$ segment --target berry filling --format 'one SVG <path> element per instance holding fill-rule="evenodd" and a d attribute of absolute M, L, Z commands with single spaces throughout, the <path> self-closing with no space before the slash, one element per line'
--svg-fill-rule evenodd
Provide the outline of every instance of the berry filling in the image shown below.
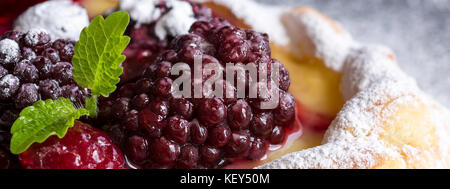
<path fill-rule="evenodd" d="M 192 25 L 188 34 L 178 36 L 170 41 L 165 48 L 161 48 L 154 58 L 145 60 L 144 64 L 134 62 L 141 70 L 145 70 L 140 77 L 121 83 L 119 89 L 109 97 L 100 99 L 99 119 L 96 124 L 106 125 L 106 130 L 124 152 L 131 167 L 142 168 L 221 168 L 241 160 L 250 161 L 257 161 L 263 159 L 271 145 L 277 145 L 285 142 L 289 131 L 293 130 L 296 115 L 295 110 L 295 100 L 287 91 L 290 85 L 289 74 L 280 62 L 272 58 L 267 35 L 253 31 L 239 28 L 219 18 L 206 18 L 196 22 Z M 189 97 L 183 98 L 174 97 L 172 85 L 178 77 L 170 74 L 174 65 L 179 62 L 187 63 L 192 71 L 194 67 L 194 59 L 195 55 L 202 55 L 203 66 L 213 63 L 219 65 L 220 70 L 224 70 L 225 64 L 231 62 L 249 64 L 269 63 L 280 67 L 280 85 L 274 86 L 279 94 L 279 104 L 273 109 L 263 109 L 259 104 L 268 100 L 260 96 L 253 98 L 248 96 L 241 98 L 205 97 L 211 91 L 205 90 L 202 98 Z M 225 89 L 230 88 L 236 92 L 236 86 L 224 80 L 220 82 Z M 210 78 L 210 75 L 202 75 L 203 82 Z M 251 88 L 249 82 L 245 82 L 247 90 Z M 143 27 L 130 31 L 137 32 Z"/>

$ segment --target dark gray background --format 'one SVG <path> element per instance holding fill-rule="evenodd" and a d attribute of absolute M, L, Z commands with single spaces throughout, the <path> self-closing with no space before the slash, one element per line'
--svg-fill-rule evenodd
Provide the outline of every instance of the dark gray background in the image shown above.
<path fill-rule="evenodd" d="M 281 1 L 273 0 L 257 0 L 265 3 L 291 5 L 308 5 L 324 13 L 328 16 L 341 23 L 353 36 L 357 40 L 363 42 L 384 44 L 393 49 L 403 70 L 416 79 L 421 88 L 436 98 L 446 106 L 450 108 L 450 0 L 285 0 Z"/>

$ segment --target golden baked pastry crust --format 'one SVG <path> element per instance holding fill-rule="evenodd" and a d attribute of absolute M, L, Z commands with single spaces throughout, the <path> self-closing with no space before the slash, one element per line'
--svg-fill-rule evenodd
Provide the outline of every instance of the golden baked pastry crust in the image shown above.
<path fill-rule="evenodd" d="M 257 168 L 450 168 L 449 140 L 448 142 L 450 123 L 448 119 L 449 111 L 439 105 L 418 89 L 414 81 L 403 73 L 396 64 L 395 59 L 391 51 L 385 47 L 353 43 L 349 42 L 348 51 L 343 62 L 328 62 L 329 66 L 343 74 L 341 86 L 346 102 L 328 129 L 320 146 L 292 153 Z M 336 40 L 341 42 L 347 40 L 340 26 L 311 8 L 298 7 L 287 12 L 283 19 L 294 46 L 297 50 L 312 49 L 308 55 L 325 57 L 331 55 L 324 52 L 317 52 L 316 43 L 330 43 L 330 44 L 318 44 L 324 46 L 333 44 L 326 40 Z M 314 18 L 316 22 L 321 22 L 323 29 L 335 32 L 334 36 L 318 36 L 310 32 L 317 28 L 304 19 L 304 17 Z"/>

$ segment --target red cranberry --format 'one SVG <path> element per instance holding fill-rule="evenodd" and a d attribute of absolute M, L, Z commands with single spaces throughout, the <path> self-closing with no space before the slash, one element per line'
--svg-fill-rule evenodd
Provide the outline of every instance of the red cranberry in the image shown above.
<path fill-rule="evenodd" d="M 289 93 L 282 92 L 281 94 L 280 92 L 280 99 L 278 107 L 273 111 L 275 123 L 282 126 L 288 126 L 292 125 L 295 120 L 295 100 L 293 96 Z"/>
<path fill-rule="evenodd" d="M 224 121 L 226 117 L 226 108 L 222 100 L 221 100 L 217 98 L 206 98 L 208 99 L 203 99 L 200 103 L 198 108 L 197 109 L 197 113 L 199 121 L 203 124 L 207 126 L 213 126 Z"/>
<path fill-rule="evenodd" d="M 149 107 L 152 111 L 153 112 L 158 115 L 162 116 L 164 119 L 168 116 L 169 112 L 169 102 L 164 100 L 162 100 L 158 98 L 155 98 L 157 99 L 153 99 L 149 104 Z"/>
<path fill-rule="evenodd" d="M 135 88 L 135 84 L 131 83 L 127 83 L 129 84 L 126 84 L 119 88 L 118 92 L 118 96 L 121 97 L 132 98 L 134 95 L 134 91 L 133 89 Z"/>
<path fill-rule="evenodd" d="M 191 141 L 196 144 L 203 144 L 206 140 L 208 136 L 208 131 L 206 127 L 200 125 L 200 123 L 196 120 L 192 120 L 194 121 L 190 122 L 190 126 L 191 132 L 190 130 L 191 136 Z"/>
<path fill-rule="evenodd" d="M 191 33 L 192 33 L 205 37 L 210 29 L 213 27 L 209 22 L 205 21 L 196 21 L 191 27 L 189 31 Z"/>
<path fill-rule="evenodd" d="M 126 131 L 133 133 L 133 132 L 137 132 L 139 129 L 139 115 L 138 111 L 134 110 L 130 110 L 132 111 L 127 112 L 125 118 L 122 123 L 123 129 L 124 127 Z"/>
<path fill-rule="evenodd" d="M 270 55 L 271 52 L 269 44 L 269 38 L 267 34 L 263 33 L 256 32 L 254 31 L 248 30 L 246 31 L 246 35 L 247 39 L 252 43 L 250 43 L 250 47 L 252 52 L 253 53 L 260 56 L 269 55 Z"/>
<path fill-rule="evenodd" d="M 254 93 L 252 94 L 257 94 L 256 98 L 251 97 L 249 100 L 254 112 L 264 112 L 273 111 L 269 107 L 272 107 L 269 105 L 279 105 L 277 104 L 271 104 L 277 102 L 277 99 L 272 99 L 279 96 L 280 91 L 279 90 L 273 81 L 268 81 L 267 83 L 263 82 L 259 82 L 253 85 L 249 86 L 251 91 Z M 263 103 L 267 103 L 268 107 L 263 107 Z M 261 93 L 262 90 L 266 91 L 264 92 L 266 93 Z M 257 91 L 257 93 L 254 92 Z"/>
<path fill-rule="evenodd" d="M 276 64 L 278 66 L 279 70 L 279 88 L 284 91 L 288 91 L 290 84 L 290 78 L 289 73 L 285 66 L 277 60 L 273 59 L 274 64 Z"/>
<path fill-rule="evenodd" d="M 161 78 L 155 81 L 154 88 L 154 90 L 155 94 L 161 97 L 168 97 L 171 95 L 172 79 L 171 79 L 167 77 L 163 77 L 165 78 Z"/>
<path fill-rule="evenodd" d="M 194 105 L 189 101 L 183 98 L 173 98 L 171 101 L 170 106 L 171 104 L 171 111 L 173 115 L 179 115 L 188 120 L 192 117 Z"/>
<path fill-rule="evenodd" d="M 148 156 L 148 142 L 145 138 L 138 136 L 133 136 L 129 137 L 125 145 L 126 154 L 129 159 L 134 162 L 139 164 L 146 160 Z"/>
<path fill-rule="evenodd" d="M 194 34 L 188 34 L 184 35 L 181 35 L 176 37 L 171 43 L 171 47 L 177 50 L 180 50 L 187 47 L 192 47 L 196 48 L 200 46 L 200 44 L 204 42 L 204 40 L 201 36 Z"/>
<path fill-rule="evenodd" d="M 265 143 L 264 140 L 257 138 L 252 140 L 251 144 L 247 158 L 251 160 L 256 160 L 260 159 L 265 155 L 267 148 Z"/>
<path fill-rule="evenodd" d="M 131 101 L 127 98 L 123 98 L 125 97 L 121 98 L 118 98 L 114 104 L 112 105 L 112 109 L 114 116 L 116 116 L 117 119 L 121 119 L 125 116 L 129 109 L 129 101 Z"/>
<path fill-rule="evenodd" d="M 254 135 L 265 139 L 265 138 L 269 137 L 274 126 L 272 113 L 268 113 L 264 112 L 262 113 L 258 113 L 254 115 L 253 120 L 252 120 L 250 125 L 250 129 Z"/>
<path fill-rule="evenodd" d="M 180 149 L 179 145 L 167 139 L 165 139 L 167 138 L 163 136 L 159 138 L 154 140 L 151 144 L 150 149 L 151 156 L 153 161 L 158 162 L 156 163 L 164 165 L 169 164 L 175 162 L 179 154 L 180 150 Z"/>
<path fill-rule="evenodd" d="M 189 136 L 189 124 L 186 120 L 176 116 L 175 116 L 168 118 L 168 123 L 166 129 L 165 127 L 168 136 L 173 140 L 178 143 L 183 143 L 187 141 Z"/>
<path fill-rule="evenodd" d="M 106 125 L 103 127 L 102 128 L 110 137 L 112 141 L 115 145 L 121 145 L 125 135 L 123 129 L 119 126 L 121 125 L 115 124 L 117 125 Z"/>
<path fill-rule="evenodd" d="M 157 67 L 154 73 L 157 78 L 169 77 L 170 75 L 170 71 L 172 68 L 172 63 L 165 61 L 157 63 Z"/>
<path fill-rule="evenodd" d="M 270 136 L 270 143 L 275 144 L 281 144 L 279 143 L 283 142 L 285 135 L 284 129 L 282 127 L 278 126 L 276 126 L 272 131 L 271 135 Z"/>
<path fill-rule="evenodd" d="M 155 63 L 153 63 L 149 65 L 144 72 L 144 76 L 150 78 L 154 79 L 156 78 L 155 74 L 156 75 L 155 73 L 157 69 L 158 65 Z"/>
<path fill-rule="evenodd" d="M 140 110 L 146 107 L 149 103 L 149 98 L 147 94 L 143 93 L 142 94 L 135 96 L 132 100 L 132 106 L 137 109 Z"/>
<path fill-rule="evenodd" d="M 197 167 L 197 165 L 199 158 L 199 153 L 197 147 L 189 144 L 184 146 L 181 149 L 179 158 L 177 161 L 177 168 L 186 169 L 193 169 Z"/>
<path fill-rule="evenodd" d="M 145 78 L 138 80 L 136 83 L 135 87 L 135 91 L 137 94 L 142 93 L 146 93 L 150 92 L 151 89 L 153 84 L 151 80 L 146 78 Z"/>
<path fill-rule="evenodd" d="M 217 36 L 216 40 L 221 40 L 214 43 L 222 45 L 218 46 L 219 50 L 218 52 L 219 56 L 224 62 L 229 63 L 229 62 L 234 63 L 242 63 L 246 61 L 248 52 L 250 48 L 248 44 L 244 39 L 246 35 L 244 31 L 230 26 L 225 26 L 220 29 L 216 34 Z"/>
<path fill-rule="evenodd" d="M 210 127 L 208 130 L 208 143 L 215 147 L 222 147 L 226 145 L 230 139 L 231 135 L 231 133 L 230 129 L 227 125 L 223 124 L 215 127 Z"/>
<path fill-rule="evenodd" d="M 228 123 L 231 129 L 234 131 L 242 130 L 247 129 L 251 119 L 252 119 L 252 114 L 251 109 L 247 102 L 243 100 L 238 100 L 237 102 L 232 105 L 228 108 Z"/>
<path fill-rule="evenodd" d="M 144 50 L 139 51 L 137 56 L 136 59 L 139 62 L 149 62 L 151 59 L 152 54 L 153 54 L 151 50 L 146 49 Z"/>
<path fill-rule="evenodd" d="M 161 135 L 161 130 L 165 125 L 161 116 L 154 113 L 149 109 L 147 108 L 142 110 L 141 110 L 139 114 L 139 126 L 147 131 L 148 135 L 153 138 L 160 137 Z"/>
<path fill-rule="evenodd" d="M 182 49 L 178 52 L 178 56 L 180 57 L 180 61 L 188 64 L 191 65 L 194 63 L 194 57 L 202 54 L 202 51 L 200 49 L 190 46 L 188 46 Z"/>
<path fill-rule="evenodd" d="M 205 145 L 201 145 L 199 150 L 201 158 L 202 161 L 208 164 L 213 164 L 217 162 L 220 159 L 221 155 L 221 150 L 217 148 Z"/>
<path fill-rule="evenodd" d="M 239 131 L 239 132 L 232 133 L 231 138 L 229 142 L 225 148 L 227 153 L 227 154 L 232 156 L 234 155 L 238 155 L 248 150 L 250 146 L 250 134 L 247 132 L 243 131 Z"/>
<path fill-rule="evenodd" d="M 112 115 L 112 106 L 114 102 L 109 100 L 103 101 L 100 100 L 99 104 L 98 105 L 99 113 L 98 111 L 98 116 L 97 116 L 99 120 L 106 120 L 111 119 Z"/>

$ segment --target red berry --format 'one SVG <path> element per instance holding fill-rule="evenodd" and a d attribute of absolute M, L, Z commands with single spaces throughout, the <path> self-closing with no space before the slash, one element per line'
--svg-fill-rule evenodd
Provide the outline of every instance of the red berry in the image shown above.
<path fill-rule="evenodd" d="M 168 118 L 168 123 L 165 129 L 166 129 L 167 135 L 173 140 L 178 143 L 182 143 L 186 142 L 189 136 L 189 124 L 186 120 L 176 116 L 175 116 Z"/>
<path fill-rule="evenodd" d="M 270 136 L 270 143 L 273 144 L 278 144 L 282 142 L 283 142 L 285 135 L 285 133 L 283 127 L 277 126 L 272 130 L 272 132 Z"/>
<path fill-rule="evenodd" d="M 250 125 L 250 129 L 254 135 L 265 139 L 265 138 L 269 137 L 274 126 L 273 119 L 273 115 L 270 113 L 263 112 L 261 113 L 255 114 L 253 119 Z"/>
<path fill-rule="evenodd" d="M 209 144 L 215 147 L 222 147 L 226 145 L 230 139 L 231 135 L 231 131 L 229 127 L 226 125 L 222 124 L 222 125 L 217 126 L 207 129 L 209 130 L 208 135 L 208 140 Z"/>
<path fill-rule="evenodd" d="M 238 132 L 232 133 L 231 138 L 229 142 L 225 148 L 228 155 L 232 156 L 238 155 L 248 150 L 250 146 L 250 133 L 244 131 L 240 131 Z"/>
<path fill-rule="evenodd" d="M 165 137 L 164 136 L 162 137 L 154 140 L 151 144 L 150 149 L 150 153 L 153 161 L 157 163 L 162 165 L 166 165 L 174 162 L 177 158 L 180 152 L 180 148 L 179 145 L 169 140 Z"/>
<path fill-rule="evenodd" d="M 228 125 L 229 123 L 231 129 L 235 131 L 237 131 L 247 129 L 249 124 L 252 117 L 252 114 L 251 109 L 247 102 L 243 100 L 238 100 L 235 104 L 231 105 L 228 109 Z"/>
<path fill-rule="evenodd" d="M 75 125 L 69 129 L 65 136 L 61 140 L 56 136 L 52 136 L 42 143 L 35 143 L 26 151 L 19 155 L 19 159 L 23 167 L 29 169 L 116 169 L 125 168 L 124 159 L 121 152 L 111 141 L 105 133 L 95 128 L 81 122 L 75 120 Z"/>
<path fill-rule="evenodd" d="M 148 143 L 146 139 L 142 137 L 138 136 L 133 136 L 129 138 L 128 139 L 125 145 L 125 152 L 128 158 L 132 161 L 136 163 L 141 163 L 147 159 L 148 155 Z"/>
<path fill-rule="evenodd" d="M 249 148 L 249 153 L 247 158 L 251 160 L 254 160 L 261 159 L 264 155 L 265 154 L 267 149 L 266 144 L 263 140 L 259 138 L 255 138 L 251 143 L 250 150 Z"/>
<path fill-rule="evenodd" d="M 220 159 L 221 155 L 221 150 L 218 148 L 213 147 L 205 145 L 202 145 L 200 148 L 200 152 L 201 160 L 206 163 L 208 164 L 212 164 L 217 162 Z"/>
<path fill-rule="evenodd" d="M 213 126 L 225 120 L 226 116 L 226 108 L 222 100 L 221 100 L 217 98 L 208 98 L 201 101 L 197 110 L 197 114 L 200 122 L 206 126 Z"/>
<path fill-rule="evenodd" d="M 208 132 L 207 128 L 201 125 L 200 124 L 195 118 L 191 123 L 190 121 L 190 126 L 191 132 L 190 130 L 191 136 L 191 141 L 196 144 L 203 144 L 206 140 L 208 136 Z"/>
<path fill-rule="evenodd" d="M 177 161 L 177 168 L 186 169 L 192 169 L 197 167 L 197 165 L 199 158 L 199 153 L 197 147 L 196 147 L 193 145 L 188 144 L 188 145 L 182 147 L 181 150 L 179 159 Z"/>

